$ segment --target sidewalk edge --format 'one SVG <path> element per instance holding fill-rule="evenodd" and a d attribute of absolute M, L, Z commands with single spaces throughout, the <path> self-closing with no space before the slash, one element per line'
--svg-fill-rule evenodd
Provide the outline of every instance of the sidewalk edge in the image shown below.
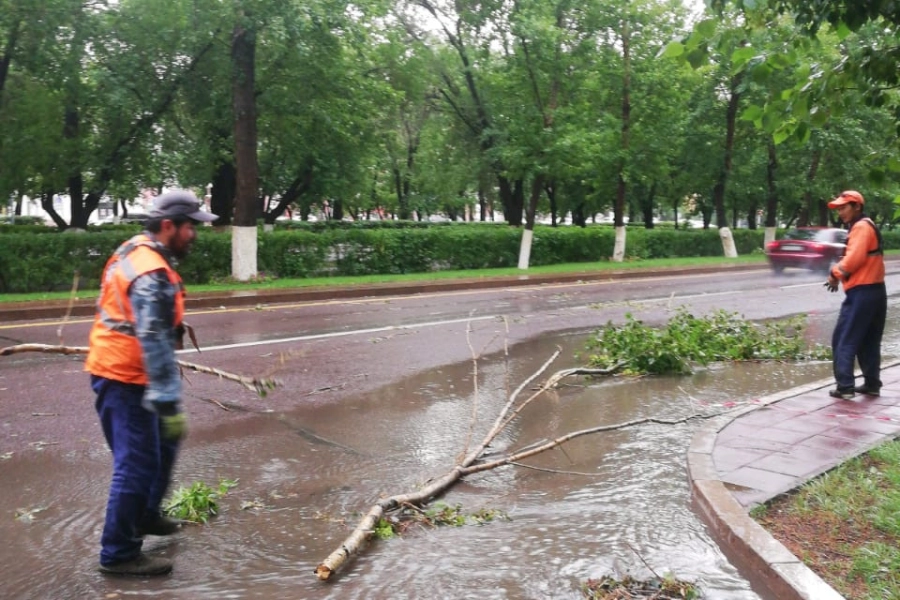
<path fill-rule="evenodd" d="M 712 456 L 717 434 L 735 419 L 762 406 L 829 385 L 831 380 L 827 379 L 767 396 L 761 399 L 758 405 L 745 408 L 709 421 L 694 435 L 686 458 L 691 490 L 691 504 L 710 529 L 713 537 L 728 558 L 748 580 L 754 588 L 761 588 L 778 600 L 845 600 L 845 598 L 795 556 L 749 515 L 747 511 L 734 497 L 719 477 Z"/>

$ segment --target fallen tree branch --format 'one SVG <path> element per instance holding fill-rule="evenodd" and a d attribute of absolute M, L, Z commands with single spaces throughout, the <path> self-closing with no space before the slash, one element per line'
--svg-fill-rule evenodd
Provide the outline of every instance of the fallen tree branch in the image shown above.
<path fill-rule="evenodd" d="M 512 393 L 493 425 L 479 445 L 471 451 L 446 473 L 416 492 L 391 496 L 380 500 L 373 505 L 342 544 L 315 568 L 315 574 L 321 581 L 327 581 L 352 557 L 361 551 L 372 534 L 378 522 L 387 512 L 409 505 L 421 505 L 444 493 L 464 476 L 489 470 L 506 465 L 513 465 L 523 459 L 560 447 L 565 443 L 578 437 L 606 431 L 619 430 L 653 423 L 667 425 L 683 424 L 695 420 L 711 418 L 717 414 L 694 414 L 678 419 L 645 418 L 616 424 L 599 426 L 572 432 L 554 439 L 531 444 L 498 458 L 485 462 L 477 462 L 486 458 L 489 445 L 520 412 L 523 407 L 564 378 L 573 375 L 609 375 L 621 368 L 621 364 L 608 369 L 568 369 L 557 372 L 547 379 L 534 394 L 513 410 L 518 396 L 525 387 L 547 369 L 562 351 L 558 348 L 548 360 Z"/>
<path fill-rule="evenodd" d="M 179 360 L 177 364 L 184 369 L 216 376 L 220 378 L 236 382 L 261 396 L 265 396 L 268 390 L 273 389 L 279 385 L 278 380 L 271 378 L 252 378 L 232 373 L 215 368 Z M 88 348 L 81 346 L 66 346 L 42 344 L 21 344 L 0 349 L 0 357 L 25 352 L 34 352 L 69 355 L 88 354 Z"/>

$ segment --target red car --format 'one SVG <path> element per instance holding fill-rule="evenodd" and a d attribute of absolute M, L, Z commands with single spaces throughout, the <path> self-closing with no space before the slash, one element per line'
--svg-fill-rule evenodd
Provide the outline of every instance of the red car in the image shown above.
<path fill-rule="evenodd" d="M 771 242 L 766 246 L 766 255 L 773 270 L 778 274 L 788 267 L 827 272 L 833 264 L 840 260 L 846 249 L 847 231 L 835 228 L 803 227 L 788 230 L 782 239 Z"/>

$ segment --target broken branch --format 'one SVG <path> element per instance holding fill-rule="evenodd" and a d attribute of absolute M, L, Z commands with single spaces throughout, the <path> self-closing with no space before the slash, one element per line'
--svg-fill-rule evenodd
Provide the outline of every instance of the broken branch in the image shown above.
<path fill-rule="evenodd" d="M 490 430 L 481 443 L 446 473 L 416 492 L 384 498 L 373 505 L 351 533 L 315 570 L 316 577 L 326 582 L 352 557 L 360 552 L 385 513 L 407 505 L 420 505 L 444 493 L 464 476 L 489 470 L 506 465 L 513 465 L 523 459 L 560 447 L 565 443 L 575 438 L 605 431 L 618 430 L 653 423 L 668 425 L 682 424 L 694 420 L 711 418 L 718 415 L 693 414 L 679 419 L 644 418 L 612 425 L 604 425 L 572 432 L 552 440 L 529 445 L 500 458 L 476 464 L 479 459 L 483 460 L 487 455 L 487 447 L 519 413 L 523 407 L 564 378 L 573 375 L 608 375 L 618 370 L 622 365 L 617 365 L 609 369 L 568 369 L 557 372 L 545 381 L 537 392 L 524 401 L 516 410 L 512 410 L 517 397 L 526 386 L 548 368 L 561 352 L 560 348 L 512 393 Z"/>
<path fill-rule="evenodd" d="M 261 396 L 265 396 L 269 389 L 273 389 L 279 385 L 277 380 L 270 378 L 252 378 L 232 373 L 215 368 L 179 360 L 177 364 L 184 369 L 216 376 L 220 378 L 236 382 Z M 68 346 L 41 344 L 21 344 L 0 349 L 0 357 L 25 352 L 34 352 L 69 355 L 82 354 L 88 354 L 88 348 L 81 346 Z"/>

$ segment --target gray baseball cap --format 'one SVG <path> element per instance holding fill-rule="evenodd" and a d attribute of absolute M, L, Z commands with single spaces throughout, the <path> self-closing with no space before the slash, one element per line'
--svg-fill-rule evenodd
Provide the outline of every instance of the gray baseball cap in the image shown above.
<path fill-rule="evenodd" d="M 202 210 L 200 201 L 193 192 L 186 190 L 174 190 L 165 193 L 155 198 L 149 214 L 149 218 L 162 218 L 185 217 L 200 222 L 213 222 L 219 217 L 212 213 Z"/>

